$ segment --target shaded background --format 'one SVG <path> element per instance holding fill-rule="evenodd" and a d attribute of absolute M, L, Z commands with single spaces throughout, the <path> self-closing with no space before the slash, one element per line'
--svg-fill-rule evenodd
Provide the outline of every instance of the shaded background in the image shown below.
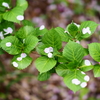
<path fill-rule="evenodd" d="M 31 65 L 27 68 L 21 71 L 14 68 L 11 64 L 11 60 L 12 56 L 6 53 L 7 54 L 0 55 L 0 100 L 100 100 L 100 78 L 94 78 L 93 73 L 92 71 L 91 71 L 87 73 L 90 77 L 91 78 L 88 84 L 87 88 L 83 89 L 79 91 L 74 94 L 72 91 L 67 88 L 63 82 L 61 77 L 56 74 L 53 74 L 48 81 L 42 82 L 38 81 L 37 78 L 38 72 L 35 68 L 34 64 L 34 60 L 39 56 L 36 52 L 32 52 L 30 55 L 33 59 L 33 61 Z M 100 24 L 100 0 L 27 0 L 29 5 L 28 9 L 25 12 L 25 19 L 32 21 L 34 25 L 34 27 L 39 27 L 44 24 L 46 28 L 50 29 L 50 28 L 59 26 L 65 29 L 67 25 L 73 21 L 78 24 L 79 24 L 84 21 L 89 20 L 95 21 L 96 23 Z M 87 44 L 93 42 L 100 42 L 100 27 L 98 27 L 94 34 L 89 38 L 81 41 L 82 46 L 87 47 Z M 12 0 L 13 5 L 15 5 L 16 0 Z M 93 61 L 88 55 L 87 58 L 88 59 L 93 62 Z M 18 25 L 16 25 L 16 29 L 17 28 L 21 27 Z"/>

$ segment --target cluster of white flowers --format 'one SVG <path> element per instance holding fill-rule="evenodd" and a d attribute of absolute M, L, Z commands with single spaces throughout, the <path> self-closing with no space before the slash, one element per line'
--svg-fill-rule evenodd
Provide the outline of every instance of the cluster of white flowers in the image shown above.
<path fill-rule="evenodd" d="M 83 34 L 87 34 L 85 33 L 91 34 L 90 27 L 87 27 L 82 29 Z"/>
<path fill-rule="evenodd" d="M 76 78 L 74 79 L 72 79 L 72 83 L 76 85 L 79 85 L 83 88 L 87 86 L 87 83 L 86 82 L 82 82 Z M 90 78 L 87 74 L 85 77 L 84 75 L 84 80 L 88 82 L 90 79 Z M 81 71 L 82 74 L 86 74 L 85 73 Z"/>
<path fill-rule="evenodd" d="M 8 47 L 9 47 L 13 44 L 11 42 L 7 42 L 6 45 Z"/>
<path fill-rule="evenodd" d="M 15 18 L 18 18 L 16 19 L 20 21 L 24 20 L 24 16 L 23 15 L 19 15 Z"/>
<path fill-rule="evenodd" d="M 42 30 L 46 27 L 43 25 L 41 25 L 39 29 L 40 30 Z"/>
<path fill-rule="evenodd" d="M 9 9 L 10 8 L 8 3 L 4 2 L 3 1 L 2 6 L 3 6 Z"/>
<path fill-rule="evenodd" d="M 53 52 L 53 48 L 51 47 L 47 47 L 49 48 L 45 48 L 44 51 L 44 52 L 48 54 L 46 55 L 50 58 L 52 58 L 53 54 L 50 52 Z"/>
<path fill-rule="evenodd" d="M 20 61 L 28 55 L 25 53 L 21 53 L 20 57 L 17 57 L 17 61 Z M 12 63 L 14 67 L 18 67 L 18 63 L 14 61 L 13 63 L 12 61 Z"/>

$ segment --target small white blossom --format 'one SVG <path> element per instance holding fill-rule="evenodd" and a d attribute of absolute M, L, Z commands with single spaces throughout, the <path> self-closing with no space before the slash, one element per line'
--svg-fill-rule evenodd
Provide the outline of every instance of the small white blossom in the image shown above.
<path fill-rule="evenodd" d="M 52 52 L 53 52 L 53 48 L 51 47 L 49 47 L 49 51 Z"/>
<path fill-rule="evenodd" d="M 52 53 L 48 53 L 48 57 L 51 58 L 52 58 L 53 54 Z"/>
<path fill-rule="evenodd" d="M 25 53 L 21 53 L 21 57 L 24 58 L 28 55 Z"/>
<path fill-rule="evenodd" d="M 89 81 L 90 79 L 90 78 L 87 74 L 84 78 L 85 81 Z"/>
<path fill-rule="evenodd" d="M 3 1 L 2 6 L 9 8 L 10 8 L 8 3 L 4 2 Z"/>
<path fill-rule="evenodd" d="M 22 57 L 18 57 L 17 60 L 20 61 L 22 60 Z"/>
<path fill-rule="evenodd" d="M 14 67 L 18 67 L 18 63 L 14 62 L 12 63 Z"/>
<path fill-rule="evenodd" d="M 46 53 L 48 53 L 53 52 L 53 48 L 51 47 L 47 47 L 49 48 L 45 48 L 44 51 Z"/>
<path fill-rule="evenodd" d="M 77 79 L 73 79 L 72 82 L 73 84 L 78 85 L 80 84 L 80 81 Z"/>
<path fill-rule="evenodd" d="M 46 53 L 50 53 L 49 48 L 45 48 L 44 51 Z"/>
<path fill-rule="evenodd" d="M 18 15 L 17 18 L 17 20 L 21 21 L 24 20 L 24 16 L 22 15 Z"/>
<path fill-rule="evenodd" d="M 64 33 L 68 33 L 69 35 L 69 32 L 65 30 Z"/>
<path fill-rule="evenodd" d="M 85 82 L 83 82 L 79 85 L 83 88 L 87 86 L 87 83 Z"/>
<path fill-rule="evenodd" d="M 81 72 L 82 74 L 86 74 L 82 71 Z"/>
<path fill-rule="evenodd" d="M 80 25 L 76 23 L 74 23 L 79 29 Z"/>
<path fill-rule="evenodd" d="M 0 39 L 4 39 L 4 37 L 2 32 L 0 32 Z"/>
<path fill-rule="evenodd" d="M 11 42 L 7 42 L 6 45 L 8 47 L 9 47 L 13 44 Z"/>
<path fill-rule="evenodd" d="M 86 60 L 84 61 L 85 65 L 90 66 L 91 64 L 89 60 Z"/>
<path fill-rule="evenodd" d="M 82 29 L 83 34 L 87 34 L 85 33 L 91 34 L 90 28 L 88 27 Z"/>
<path fill-rule="evenodd" d="M 39 29 L 40 30 L 42 30 L 46 27 L 43 25 L 41 25 Z"/>
<path fill-rule="evenodd" d="M 13 32 L 13 29 L 10 27 L 9 27 L 6 29 L 3 30 L 7 33 L 3 34 L 6 35 Z"/>

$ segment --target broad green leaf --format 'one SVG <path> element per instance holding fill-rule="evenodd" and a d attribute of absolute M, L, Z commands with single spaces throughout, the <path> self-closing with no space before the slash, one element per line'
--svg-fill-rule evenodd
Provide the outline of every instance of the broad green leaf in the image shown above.
<path fill-rule="evenodd" d="M 54 48 L 60 49 L 62 44 L 61 39 L 61 38 L 58 32 L 53 29 L 52 29 L 47 32 L 49 33 L 44 34 L 43 39 L 42 37 L 42 42 L 45 44 Z"/>
<path fill-rule="evenodd" d="M 100 43 L 92 43 L 90 44 L 89 45 L 89 53 L 92 58 L 96 61 L 100 62 Z"/>
<path fill-rule="evenodd" d="M 58 75 L 63 77 L 69 73 L 71 71 L 67 68 L 66 64 L 59 64 L 56 68 L 56 72 Z"/>
<path fill-rule="evenodd" d="M 49 79 L 51 74 L 49 73 L 51 72 L 45 72 L 38 75 L 38 80 L 41 81 L 45 81 Z"/>
<path fill-rule="evenodd" d="M 64 48 L 63 52 L 63 56 L 69 61 L 74 62 L 72 61 L 80 62 L 84 56 L 84 51 L 83 47 L 79 44 L 71 41 L 69 41 Z"/>
<path fill-rule="evenodd" d="M 29 35 L 30 35 L 34 34 L 35 30 L 32 26 L 23 26 L 25 27 L 21 27 L 15 35 L 19 38 L 23 39 L 27 37 Z"/>
<path fill-rule="evenodd" d="M 79 30 L 80 33 L 79 36 L 80 39 L 87 38 L 93 34 L 96 29 L 98 25 L 98 24 L 92 21 L 85 21 L 80 25 Z M 89 27 L 91 32 L 91 34 L 88 33 L 84 34 L 82 32 L 83 28 L 86 28 Z"/>
<path fill-rule="evenodd" d="M 84 51 L 85 55 L 83 56 L 87 56 L 89 53 L 89 52 L 88 48 L 84 48 Z"/>
<path fill-rule="evenodd" d="M 54 67 L 55 67 L 56 63 L 56 60 L 52 59 L 53 58 L 48 58 L 44 56 L 37 58 L 35 62 L 35 65 L 39 72 L 42 73 L 46 72 L 50 70 Z"/>
<path fill-rule="evenodd" d="M 27 6 L 28 8 L 28 4 L 26 0 L 17 0 L 17 5 L 16 6 L 20 7 L 24 10 L 22 11 L 26 10 Z"/>
<path fill-rule="evenodd" d="M 76 36 L 78 31 L 78 28 L 73 22 L 67 26 L 66 31 L 68 31 L 69 34 L 74 37 Z"/>
<path fill-rule="evenodd" d="M 94 72 L 94 77 L 100 77 L 100 65 L 96 64 L 98 65 L 94 65 L 93 74 Z"/>
<path fill-rule="evenodd" d="M 33 36 L 34 35 L 30 35 L 26 37 L 24 43 L 25 41 L 24 46 L 24 52 L 26 53 L 30 53 L 30 51 L 34 49 L 38 42 L 38 41 L 37 37 Z"/>
<path fill-rule="evenodd" d="M 20 15 L 23 15 L 24 13 L 23 9 L 21 7 L 17 6 L 16 7 L 9 11 L 4 13 L 3 18 L 8 21 L 19 23 L 21 23 L 19 22 L 21 21 L 16 18 Z"/>
<path fill-rule="evenodd" d="M 92 70 L 94 66 L 92 65 L 89 66 L 83 65 L 79 67 L 79 69 L 85 72 L 88 71 Z"/>
<path fill-rule="evenodd" d="M 81 74 L 83 73 L 79 70 L 74 70 L 76 71 L 73 71 L 68 74 L 64 77 L 64 82 L 66 85 L 67 87 L 68 85 L 68 89 L 69 88 L 73 91 L 75 92 L 81 89 L 82 88 L 81 84 L 84 82 L 88 82 L 85 80 L 84 81 L 84 76 L 85 78 L 86 74 Z M 78 84 L 77 85 L 72 82 L 73 80 L 74 79 L 79 79 L 77 80 L 81 82 Z"/>
<path fill-rule="evenodd" d="M 14 58 L 12 60 L 12 65 L 14 61 L 16 63 L 19 65 L 15 68 L 22 69 L 24 69 L 30 65 L 32 61 L 32 58 L 27 55 L 24 59 L 23 57 L 21 61 L 16 60 L 19 58 L 17 57 L 21 57 L 21 53 L 20 55 L 14 56 Z M 15 66 L 14 65 L 14 67 L 15 67 Z"/>
<path fill-rule="evenodd" d="M 66 34 L 68 33 L 63 32 L 66 31 L 64 29 L 60 27 L 56 27 L 55 29 L 59 34 L 61 38 L 62 41 L 67 42 L 68 42 L 69 38 L 70 37 Z"/>
<path fill-rule="evenodd" d="M 20 53 L 22 48 L 19 46 L 22 46 L 22 43 L 18 40 L 19 39 L 14 36 L 9 36 L 5 38 L 1 41 L 1 46 L 3 50 L 4 50 L 10 54 L 15 55 Z M 11 43 L 11 46 L 7 47 L 7 45 L 6 47 L 7 43 Z"/>
<path fill-rule="evenodd" d="M 60 57 L 58 54 L 58 62 L 64 62 L 64 63 L 68 62 L 65 57 L 64 58 L 61 54 Z"/>

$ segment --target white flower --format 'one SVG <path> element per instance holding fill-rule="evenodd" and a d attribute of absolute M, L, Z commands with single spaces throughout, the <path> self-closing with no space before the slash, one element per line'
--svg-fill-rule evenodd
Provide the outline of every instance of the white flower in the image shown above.
<path fill-rule="evenodd" d="M 79 29 L 80 25 L 76 23 L 74 23 Z"/>
<path fill-rule="evenodd" d="M 50 53 L 49 48 L 45 48 L 44 51 L 46 53 Z"/>
<path fill-rule="evenodd" d="M 84 78 L 85 81 L 89 81 L 90 79 L 90 78 L 87 74 Z"/>
<path fill-rule="evenodd" d="M 10 8 L 8 3 L 4 2 L 3 1 L 2 6 L 9 8 Z"/>
<path fill-rule="evenodd" d="M 86 74 L 82 71 L 81 72 L 82 74 Z"/>
<path fill-rule="evenodd" d="M 7 33 L 3 34 L 6 35 L 13 32 L 13 29 L 10 27 L 6 28 L 8 29 L 2 29 Z"/>
<path fill-rule="evenodd" d="M 18 63 L 14 62 L 12 63 L 14 67 L 18 67 Z"/>
<path fill-rule="evenodd" d="M 86 60 L 84 61 L 85 65 L 90 66 L 91 64 L 89 60 Z"/>
<path fill-rule="evenodd" d="M 1 31 L 0 33 L 0 38 L 3 39 L 4 39 L 3 33 Z"/>
<path fill-rule="evenodd" d="M 41 25 L 39 29 L 40 30 L 42 30 L 46 27 L 43 25 Z"/>
<path fill-rule="evenodd" d="M 24 58 L 28 55 L 25 53 L 21 53 L 21 57 Z"/>
<path fill-rule="evenodd" d="M 44 51 L 46 53 L 48 53 L 53 52 L 53 48 L 51 47 L 47 47 L 49 48 L 45 48 Z"/>
<path fill-rule="evenodd" d="M 51 47 L 49 47 L 49 51 L 52 52 L 53 52 L 53 48 Z"/>
<path fill-rule="evenodd" d="M 8 47 L 9 47 L 13 44 L 11 42 L 7 42 L 6 45 Z"/>
<path fill-rule="evenodd" d="M 48 53 L 48 57 L 51 58 L 52 58 L 53 54 L 52 53 Z"/>
<path fill-rule="evenodd" d="M 22 15 L 18 15 L 17 18 L 17 20 L 21 21 L 24 20 L 24 16 Z"/>
<path fill-rule="evenodd" d="M 83 34 L 87 34 L 85 33 L 91 34 L 90 28 L 88 27 L 82 29 Z"/>
<path fill-rule="evenodd" d="M 22 57 L 18 57 L 17 60 L 20 61 L 22 60 Z"/>
<path fill-rule="evenodd" d="M 83 88 L 87 86 L 87 83 L 85 82 L 83 82 L 79 85 Z"/>
<path fill-rule="evenodd" d="M 72 82 L 73 84 L 78 85 L 80 84 L 80 81 L 77 79 L 73 79 Z"/>

